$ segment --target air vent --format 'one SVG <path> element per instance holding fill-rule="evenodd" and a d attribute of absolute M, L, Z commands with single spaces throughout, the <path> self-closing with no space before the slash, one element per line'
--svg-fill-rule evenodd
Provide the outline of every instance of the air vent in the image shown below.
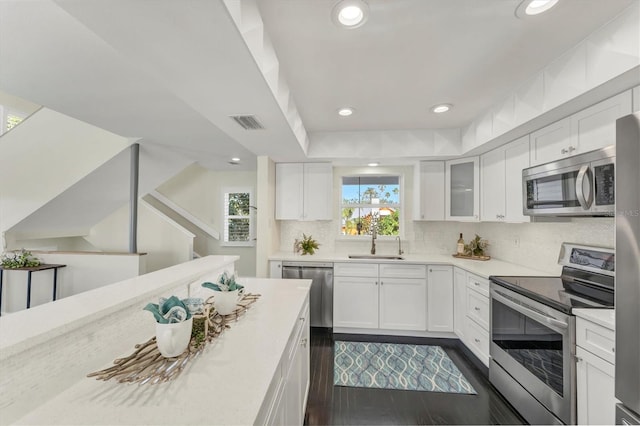
<path fill-rule="evenodd" d="M 231 120 L 232 119 L 245 130 L 257 130 L 264 129 L 263 125 L 260 123 L 254 115 L 242 115 L 238 116 L 230 116 Z"/>

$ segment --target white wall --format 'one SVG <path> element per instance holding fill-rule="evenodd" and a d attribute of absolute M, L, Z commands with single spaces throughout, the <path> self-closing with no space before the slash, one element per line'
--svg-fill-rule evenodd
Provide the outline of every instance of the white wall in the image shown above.
<path fill-rule="evenodd" d="M 265 212 L 262 214 L 258 214 L 256 227 L 257 231 L 256 252 L 256 277 L 269 277 L 268 257 L 279 250 L 280 246 L 280 222 L 274 219 L 275 205 L 275 163 L 267 157 L 261 155 L 257 162 L 257 182 L 256 199 L 259 212 Z"/>
<path fill-rule="evenodd" d="M 404 201 L 402 216 L 404 221 L 401 241 L 406 254 L 451 254 L 455 252 L 456 244 L 460 232 L 464 233 L 464 238 L 468 241 L 477 234 L 488 240 L 490 244 L 488 252 L 492 257 L 556 274 L 560 271 L 557 262 L 561 242 L 570 242 L 609 247 L 613 247 L 615 226 L 613 218 L 583 218 L 557 219 L 553 222 L 515 224 L 499 223 L 427 222 L 414 222 L 411 218 L 413 198 L 413 167 L 362 168 L 336 167 L 334 171 L 334 205 L 337 206 L 340 198 L 340 176 L 348 174 L 371 173 L 400 173 L 404 175 L 403 197 Z M 280 240 L 280 251 L 292 252 L 293 241 L 303 233 L 313 236 L 320 244 L 319 253 L 333 254 L 368 253 L 371 245 L 370 239 L 348 240 L 338 235 L 340 222 L 337 208 L 332 221 L 303 222 L 299 221 L 279 221 L 281 229 Z M 376 243 L 378 254 L 397 254 L 397 241 L 379 238 Z M 519 240 L 518 248 L 513 242 Z"/>
<path fill-rule="evenodd" d="M 254 197 L 257 197 L 256 186 L 256 171 L 214 172 L 195 164 L 188 167 L 173 178 L 161 185 L 157 190 L 182 208 L 219 231 L 222 239 L 224 228 L 223 223 L 223 207 L 224 201 L 223 187 L 248 187 L 253 188 Z M 237 255 L 241 257 L 236 263 L 236 267 L 240 275 L 251 276 L 256 276 L 256 247 L 226 247 L 221 245 L 221 241 L 209 238 L 207 242 L 207 252 L 198 254 L 205 255 L 211 254 L 230 255 Z"/>
<path fill-rule="evenodd" d="M 135 277 L 145 272 L 145 265 L 146 257 L 135 254 L 122 253 L 56 252 L 45 252 L 33 251 L 33 255 L 43 262 L 49 264 L 62 264 L 67 266 L 58 269 L 57 284 L 57 298 L 61 299 L 130 278 Z M 23 310 L 26 308 L 27 288 L 27 271 L 5 271 L 4 276 L 2 300 L 2 314 Z M 52 301 L 53 293 L 53 270 L 46 270 L 32 273 L 31 307 L 41 305 Z"/>
<path fill-rule="evenodd" d="M 50 110 L 43 108 L 31 116 L 24 122 L 0 138 L 0 182 L 2 183 L 0 195 L 0 233 L 4 232 L 78 181 L 129 145 L 129 141 L 122 137 Z"/>
<path fill-rule="evenodd" d="M 137 243 L 138 253 L 147 253 L 146 268 L 148 272 L 154 271 L 191 260 L 193 249 L 193 235 L 189 232 L 164 216 L 159 214 L 144 202 L 140 202 L 138 206 L 138 236 Z M 93 245 L 102 251 L 117 252 L 127 252 L 129 243 L 129 206 L 125 205 L 104 220 L 93 227 L 86 239 Z"/>

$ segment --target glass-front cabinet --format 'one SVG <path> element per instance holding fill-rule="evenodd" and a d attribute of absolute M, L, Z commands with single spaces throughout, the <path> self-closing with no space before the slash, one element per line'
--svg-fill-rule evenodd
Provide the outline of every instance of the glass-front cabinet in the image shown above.
<path fill-rule="evenodd" d="M 446 205 L 446 219 L 456 221 L 479 221 L 479 161 L 478 157 L 471 157 L 469 158 L 446 161 L 446 189 L 445 193 L 446 197 L 445 201 Z"/>

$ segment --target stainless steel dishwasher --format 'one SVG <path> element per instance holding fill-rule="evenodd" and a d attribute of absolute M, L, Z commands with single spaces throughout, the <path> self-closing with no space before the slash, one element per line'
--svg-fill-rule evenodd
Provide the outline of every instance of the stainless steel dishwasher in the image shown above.
<path fill-rule="evenodd" d="M 283 262 L 282 266 L 282 278 L 293 279 L 311 279 L 312 283 L 310 293 L 310 325 L 314 327 L 332 327 L 333 321 L 333 263 L 311 262 Z"/>

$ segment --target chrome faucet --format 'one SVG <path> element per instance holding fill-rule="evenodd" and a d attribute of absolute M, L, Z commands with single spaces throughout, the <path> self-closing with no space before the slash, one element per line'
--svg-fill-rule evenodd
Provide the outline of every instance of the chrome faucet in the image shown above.
<path fill-rule="evenodd" d="M 401 240 L 400 236 L 397 236 L 396 238 L 398 242 L 398 254 L 399 256 L 403 255 L 404 251 L 402 249 L 401 244 Z"/>
<path fill-rule="evenodd" d="M 372 238 L 371 255 L 375 255 L 376 254 L 376 250 L 375 241 L 377 237 L 377 228 L 375 224 L 372 224 L 372 227 L 371 232 Z"/>

